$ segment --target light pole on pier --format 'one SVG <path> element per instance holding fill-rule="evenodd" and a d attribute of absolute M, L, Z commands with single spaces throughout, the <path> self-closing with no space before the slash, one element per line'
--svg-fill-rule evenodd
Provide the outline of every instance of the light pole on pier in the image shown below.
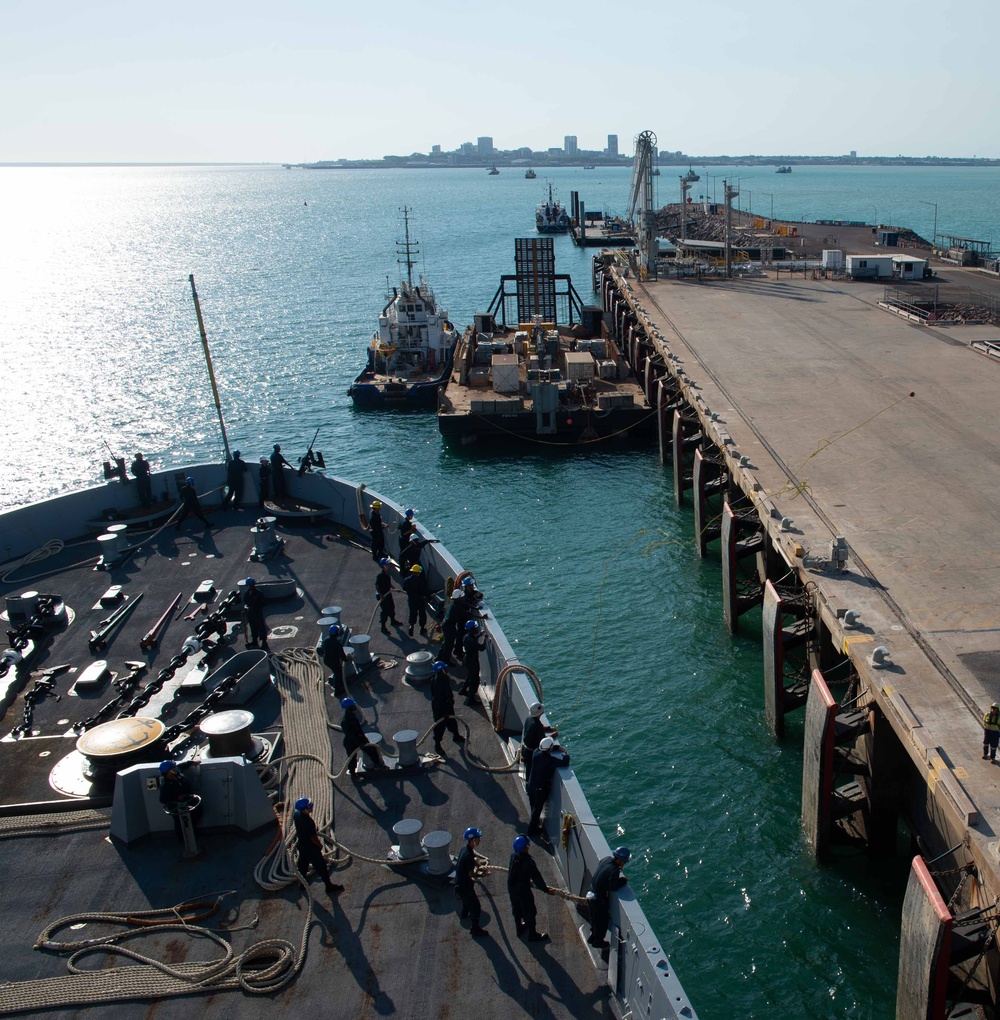
<path fill-rule="evenodd" d="M 922 200 L 918 200 L 923 204 L 930 206 L 933 206 L 934 212 L 934 220 L 932 242 L 932 250 L 936 245 L 936 226 L 938 206 L 936 202 L 931 202 Z"/>
<path fill-rule="evenodd" d="M 766 197 L 770 198 L 770 219 L 773 220 L 773 193 L 761 193 Z"/>
<path fill-rule="evenodd" d="M 732 221 L 732 200 L 739 195 L 738 187 L 730 186 L 724 178 L 724 194 L 726 211 L 725 218 L 725 270 L 727 279 L 732 279 L 731 225 Z"/>

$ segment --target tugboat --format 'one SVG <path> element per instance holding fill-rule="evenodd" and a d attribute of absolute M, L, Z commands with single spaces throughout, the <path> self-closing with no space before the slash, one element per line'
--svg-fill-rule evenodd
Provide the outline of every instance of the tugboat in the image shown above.
<path fill-rule="evenodd" d="M 533 169 L 530 168 L 526 170 L 524 175 L 525 179 L 532 179 L 530 180 L 536 179 L 537 175 Z"/>
<path fill-rule="evenodd" d="M 689 171 L 683 176 L 683 180 L 687 182 L 695 182 L 700 180 L 700 175 L 693 171 L 693 168 L 689 167 Z"/>
<path fill-rule="evenodd" d="M 445 382 L 450 372 L 458 334 L 444 310 L 438 308 L 433 291 L 423 276 L 413 281 L 414 258 L 419 251 L 409 232 L 408 208 L 403 208 L 405 239 L 399 242 L 400 263 L 406 265 L 406 277 L 397 288 L 393 287 L 379 318 L 379 326 L 368 346 L 368 364 L 347 391 L 358 408 L 378 408 L 435 409 L 438 390 Z"/>
<path fill-rule="evenodd" d="M 780 174 L 788 174 L 792 172 L 792 167 L 789 165 L 783 165 L 776 168 L 775 173 Z"/>
<path fill-rule="evenodd" d="M 499 175 L 500 172 L 495 165 L 489 169 L 488 174 L 489 176 L 495 175 Z"/>
<path fill-rule="evenodd" d="M 536 228 L 539 233 L 549 234 L 566 233 L 570 225 L 570 217 L 558 199 L 554 198 L 551 183 L 548 187 L 548 200 L 536 206 Z"/>

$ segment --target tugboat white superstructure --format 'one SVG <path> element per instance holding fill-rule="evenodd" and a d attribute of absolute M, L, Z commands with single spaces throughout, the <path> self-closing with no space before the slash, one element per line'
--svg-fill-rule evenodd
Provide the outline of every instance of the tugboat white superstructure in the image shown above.
<path fill-rule="evenodd" d="M 557 198 L 553 197 L 552 184 L 548 185 L 548 199 L 536 207 L 536 228 L 538 232 L 550 234 L 568 232 L 570 225 L 570 218 L 566 211 Z"/>
<path fill-rule="evenodd" d="M 399 263 L 406 266 L 406 274 L 398 288 L 393 287 L 378 320 L 378 328 L 368 346 L 368 364 L 348 390 L 356 406 L 368 408 L 435 408 L 437 400 L 438 388 L 444 384 L 450 372 L 458 334 L 444 310 L 438 307 L 433 290 L 423 277 L 413 280 L 414 258 L 418 253 L 417 242 L 411 239 L 409 229 L 409 210 L 403 207 L 405 238 L 400 242 Z"/>

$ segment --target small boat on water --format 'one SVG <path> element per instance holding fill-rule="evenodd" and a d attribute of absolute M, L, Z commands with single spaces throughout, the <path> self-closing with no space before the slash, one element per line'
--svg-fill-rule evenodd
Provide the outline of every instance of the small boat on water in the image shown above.
<path fill-rule="evenodd" d="M 525 179 L 536 179 L 537 175 L 533 169 L 530 168 L 526 170 L 524 175 Z"/>
<path fill-rule="evenodd" d="M 450 372 L 458 334 L 444 310 L 438 307 L 433 290 L 423 277 L 413 280 L 414 258 L 418 253 L 417 242 L 410 238 L 408 209 L 404 208 L 404 240 L 399 243 L 400 262 L 406 266 L 406 277 L 388 295 L 378 321 L 378 328 L 368 346 L 368 364 L 347 391 L 358 408 L 435 408 L 439 389 Z"/>
<path fill-rule="evenodd" d="M 500 172 L 495 165 L 488 170 L 488 175 L 499 175 Z"/>
<path fill-rule="evenodd" d="M 653 177 L 654 176 L 660 176 L 661 172 L 658 168 L 654 168 L 652 172 Z"/>
<path fill-rule="evenodd" d="M 592 164 L 587 164 L 589 165 L 584 165 L 583 169 L 586 170 L 591 170 L 596 169 L 596 166 Z"/>
<path fill-rule="evenodd" d="M 783 165 L 776 168 L 775 173 L 782 174 L 788 174 L 792 172 L 792 167 L 789 165 Z"/>
<path fill-rule="evenodd" d="M 536 228 L 539 233 L 553 234 L 558 233 L 565 233 L 569 230 L 570 222 L 570 217 L 558 199 L 554 197 L 551 184 L 548 185 L 548 199 L 536 207 Z"/>
<path fill-rule="evenodd" d="M 693 168 L 689 167 L 689 171 L 683 176 L 683 180 L 687 182 L 695 182 L 700 180 L 700 175 L 693 171 Z"/>

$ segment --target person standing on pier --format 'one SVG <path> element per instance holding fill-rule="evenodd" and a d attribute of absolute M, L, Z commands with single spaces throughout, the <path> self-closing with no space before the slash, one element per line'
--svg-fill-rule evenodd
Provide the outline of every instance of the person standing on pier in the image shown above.
<path fill-rule="evenodd" d="M 456 864 L 456 892 L 462 904 L 461 919 L 469 918 L 471 922 L 470 935 L 477 937 L 486 936 L 486 931 L 480 926 L 481 912 L 481 905 L 474 888 L 474 872 L 476 865 L 476 851 L 484 832 L 478 827 L 470 826 L 463 833 L 466 844 L 459 853 Z"/>
<path fill-rule="evenodd" d="M 591 888 L 586 897 L 590 905 L 591 933 L 587 943 L 596 948 L 607 948 L 608 944 L 605 940 L 610 921 L 610 894 L 619 889 L 627 883 L 627 877 L 621 873 L 621 869 L 630 859 L 630 850 L 623 846 L 615 849 L 611 857 L 603 858 L 592 878 Z"/>
<path fill-rule="evenodd" d="M 983 739 L 983 760 L 995 761 L 1000 737 L 1000 704 L 993 702 L 989 710 L 983 717 L 984 734 Z"/>
<path fill-rule="evenodd" d="M 333 883 L 330 876 L 328 865 L 323 855 L 321 842 L 315 822 L 311 815 L 313 803 L 308 797 L 302 797 L 295 801 L 295 808 L 292 818 L 296 833 L 298 848 L 298 870 L 306 880 L 310 866 L 314 868 L 324 882 L 325 890 L 330 896 L 345 889 L 342 885 Z"/>
<path fill-rule="evenodd" d="M 285 466 L 292 470 L 292 466 L 281 453 L 281 448 L 279 444 L 275 444 L 270 459 L 271 474 L 275 498 L 282 498 L 287 496 L 287 488 L 284 473 Z"/>
<path fill-rule="evenodd" d="M 411 637 L 414 632 L 414 628 L 419 618 L 420 633 L 426 636 L 427 615 L 426 608 L 427 594 L 427 585 L 420 565 L 414 564 L 409 570 L 402 583 L 403 589 L 407 596 L 408 604 L 408 632 Z"/>
<path fill-rule="evenodd" d="M 152 490 L 150 465 L 141 452 L 137 452 L 130 468 L 132 474 L 136 480 L 140 503 L 143 508 L 149 508 L 152 502 Z"/>
<path fill-rule="evenodd" d="M 527 793 L 531 810 L 528 832 L 529 837 L 541 833 L 541 816 L 550 794 L 556 769 L 569 766 L 571 756 L 561 748 L 554 737 L 548 736 L 540 741 L 539 748 L 533 754 L 529 781 L 527 785 Z"/>
<path fill-rule="evenodd" d="M 538 868 L 537 864 L 531 857 L 529 851 L 531 841 L 528 836 L 521 834 L 513 840 L 513 851 L 509 861 L 507 885 L 513 915 L 518 935 L 528 934 L 528 942 L 549 941 L 549 934 L 538 932 L 536 925 L 537 921 L 537 913 L 532 890 L 532 885 L 548 895 L 552 894 L 551 888 L 547 886 Z"/>
<path fill-rule="evenodd" d="M 391 561 L 388 556 L 384 556 L 379 560 L 380 570 L 375 579 L 376 596 L 380 612 L 380 624 L 382 633 L 389 634 L 387 622 L 391 621 L 394 626 L 400 626 L 400 622 L 396 618 L 394 600 L 392 594 L 392 581 L 390 571 Z"/>

